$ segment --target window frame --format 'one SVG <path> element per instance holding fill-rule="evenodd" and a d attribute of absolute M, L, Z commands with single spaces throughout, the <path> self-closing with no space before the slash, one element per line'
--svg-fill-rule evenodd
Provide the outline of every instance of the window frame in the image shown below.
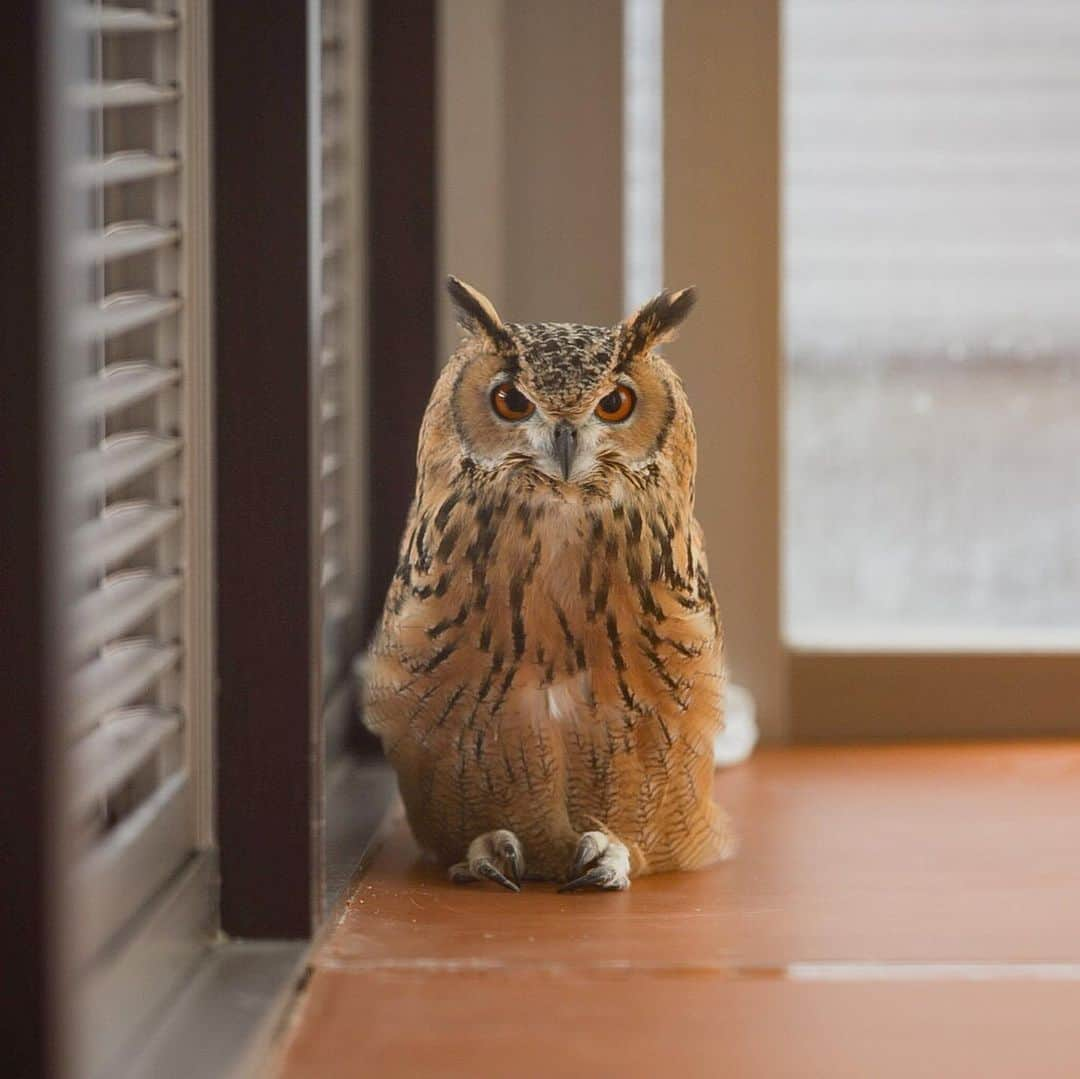
<path fill-rule="evenodd" d="M 0 687 L 10 719 L 0 726 L 0 760 L 4 761 L 0 793 L 0 843 L 8 879 L 19 883 L 6 891 L 5 916 L 0 923 L 0 1001 L 6 1064 L 14 1075 L 56 1074 L 66 1057 L 60 1010 L 63 946 L 59 897 L 53 885 L 60 867 L 60 829 L 56 809 L 62 781 L 56 765 L 60 758 L 57 635 L 53 501 L 54 472 L 51 368 L 44 359 L 56 346 L 49 297 L 57 195 L 48 120 L 56 98 L 55 71 L 45 61 L 53 39 L 51 19 L 36 0 L 17 0 L 8 11 L 12 23 L 0 44 L 9 89 L 1 105 L 0 146 L 8 174 L 0 210 L 6 249 L 0 264 L 0 309 L 7 351 L 0 392 L 0 460 L 19 462 L 17 475 L 6 474 L 0 485 L 0 508 L 5 524 L 0 542 L 4 580 L 0 625 L 8 656 L 0 668 Z"/>
<path fill-rule="evenodd" d="M 217 825 L 221 850 L 221 928 L 226 935 L 251 939 L 305 939 L 318 924 L 320 855 L 316 836 L 321 779 L 321 670 L 318 584 L 320 553 L 314 528 L 318 481 L 315 453 L 316 279 L 313 275 L 309 217 L 315 195 L 312 189 L 312 20 L 318 27 L 317 7 L 278 0 L 257 6 L 215 0 L 211 74 L 214 88 L 215 345 L 216 349 L 218 639 Z"/>
<path fill-rule="evenodd" d="M 703 299 L 679 341 L 668 348 L 695 402 L 708 402 L 708 424 L 698 404 L 700 453 L 708 464 L 699 481 L 699 512 L 708 542 L 711 575 L 723 612 L 732 677 L 752 691 L 765 737 L 797 741 L 1058 735 L 1080 733 L 1080 654 L 1036 644 L 1026 651 L 991 647 L 847 648 L 797 646 L 783 637 L 781 597 L 784 365 L 780 318 L 781 0 L 749 5 L 702 5 L 689 0 L 665 0 L 665 255 L 667 284 L 697 283 Z"/>
<path fill-rule="evenodd" d="M 345 657 L 358 651 L 379 612 L 396 561 L 397 541 L 412 491 L 416 430 L 434 371 L 435 309 L 435 4 L 429 0 L 404 12 L 391 2 L 345 3 L 342 47 L 354 49 L 348 134 L 366 161 L 350 182 L 349 234 L 360 254 L 344 277 L 354 291 L 366 284 L 366 305 L 357 296 L 341 295 L 362 376 L 344 382 L 342 405 L 356 416 L 349 452 L 363 455 L 365 505 L 345 507 L 359 547 L 347 589 L 352 606 L 344 621 L 343 650 L 327 657 L 323 648 L 321 362 L 324 296 L 319 224 L 323 204 L 321 116 L 322 0 L 299 7 L 284 0 L 252 7 L 216 0 L 213 69 L 215 104 L 214 184 L 217 384 L 217 558 L 221 587 L 218 612 L 218 822 L 221 849 L 222 929 L 228 936 L 256 939 L 310 939 L 341 892 L 394 790 L 388 771 L 349 755 L 358 746 L 370 748 L 357 725 L 354 678 Z M 251 611 L 278 588 L 278 610 L 297 612 L 252 628 Z M 251 116 L 268 125 L 261 138 L 235 139 Z M 430 229 L 431 245 L 416 242 L 419 221 Z M 395 363 L 367 363 L 368 356 L 397 356 Z"/>

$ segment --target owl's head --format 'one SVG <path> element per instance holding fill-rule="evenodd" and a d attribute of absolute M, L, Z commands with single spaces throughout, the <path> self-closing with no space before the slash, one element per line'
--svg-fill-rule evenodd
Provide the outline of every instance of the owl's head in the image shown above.
<path fill-rule="evenodd" d="M 483 469 L 533 473 L 556 485 L 606 486 L 604 479 L 641 473 L 669 453 L 674 440 L 692 470 L 693 428 L 688 405 L 678 377 L 653 349 L 670 338 L 694 305 L 695 290 L 663 291 L 618 325 L 606 327 L 553 323 L 503 323 L 491 302 L 475 289 L 451 276 L 447 287 L 468 338 L 444 373 L 450 416 L 463 453 Z"/>

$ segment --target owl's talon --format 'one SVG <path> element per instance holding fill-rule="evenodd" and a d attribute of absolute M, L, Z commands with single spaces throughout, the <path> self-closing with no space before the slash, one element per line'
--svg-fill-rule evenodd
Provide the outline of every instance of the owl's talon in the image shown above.
<path fill-rule="evenodd" d="M 506 866 L 506 874 L 513 882 L 516 886 L 520 884 L 520 871 L 518 863 L 518 854 L 516 849 L 512 844 L 506 843 L 501 850 Z"/>
<path fill-rule="evenodd" d="M 601 853 L 602 849 L 596 837 L 600 833 L 585 833 L 580 839 L 576 855 L 570 873 L 571 878 L 580 878 L 588 866 L 598 858 Z"/>
<path fill-rule="evenodd" d="M 490 880 L 514 892 L 520 892 L 520 882 L 525 866 L 522 847 L 516 836 L 508 830 L 503 829 L 478 836 L 469 846 L 467 860 L 454 864 L 447 873 L 452 883 L 470 883 L 482 879 Z"/>
<path fill-rule="evenodd" d="M 630 887 L 630 862 L 629 851 L 623 843 L 599 831 L 585 832 L 580 838 L 570 872 L 571 879 L 558 890 L 564 893 L 572 892 L 591 887 L 596 887 L 605 890 L 624 890 Z"/>
<path fill-rule="evenodd" d="M 605 866 L 595 866 L 579 877 L 565 884 L 558 890 L 562 893 L 568 893 L 594 886 L 606 890 L 622 890 L 629 887 L 629 881 L 624 879 L 620 880 L 614 870 Z"/>
<path fill-rule="evenodd" d="M 463 861 L 450 866 L 448 872 L 448 877 L 451 882 L 462 884 L 475 882 L 477 878 L 470 869 L 468 863 Z"/>
<path fill-rule="evenodd" d="M 475 871 L 480 875 L 499 884 L 504 887 L 514 892 L 520 892 L 520 886 L 505 875 L 490 862 L 486 860 L 480 860 L 475 867 Z"/>

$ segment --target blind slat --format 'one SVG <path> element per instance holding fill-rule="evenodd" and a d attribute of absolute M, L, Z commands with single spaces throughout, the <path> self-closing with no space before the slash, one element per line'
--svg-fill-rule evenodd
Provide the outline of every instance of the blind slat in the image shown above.
<path fill-rule="evenodd" d="M 97 589 L 83 597 L 74 606 L 72 613 L 72 648 L 81 655 L 94 650 L 113 639 L 131 631 L 180 592 L 182 581 L 179 574 L 161 574 L 148 570 L 125 570 L 107 577 Z"/>
<path fill-rule="evenodd" d="M 87 7 L 77 11 L 75 18 L 76 24 L 80 29 L 114 35 L 133 33 L 157 32 L 174 30 L 180 22 L 174 14 L 144 11 L 106 5 L 98 7 Z"/>
<path fill-rule="evenodd" d="M 74 88 L 72 93 L 73 103 L 80 107 L 88 109 L 104 109 L 162 105 L 179 100 L 179 89 L 175 85 L 157 84 L 139 79 L 123 80 L 103 81 Z"/>
<path fill-rule="evenodd" d="M 99 234 L 84 238 L 80 246 L 81 255 L 86 261 L 106 262 L 160 249 L 177 243 L 180 234 L 178 229 L 146 222 L 126 221 L 109 225 Z"/>
<path fill-rule="evenodd" d="M 343 574 L 343 568 L 340 560 L 332 557 L 326 557 L 323 562 L 321 574 L 321 583 L 324 590 L 339 580 Z"/>
<path fill-rule="evenodd" d="M 179 711 L 148 706 L 139 706 L 119 710 L 111 714 L 94 730 L 73 747 L 71 759 L 71 808 L 76 813 L 88 812 L 99 801 L 115 790 L 153 756 L 166 739 L 181 729 L 183 720 Z"/>
<path fill-rule="evenodd" d="M 146 291 L 124 291 L 111 294 L 98 304 L 85 310 L 74 320 L 76 336 L 85 341 L 92 341 L 114 337 L 159 321 L 170 316 L 180 310 L 181 302 L 178 297 L 157 295 Z"/>
<path fill-rule="evenodd" d="M 126 150 L 113 153 L 99 160 L 84 161 L 75 167 L 75 179 L 80 186 L 98 188 L 174 174 L 179 170 L 179 159 L 174 155 L 158 155 L 142 150 Z"/>
<path fill-rule="evenodd" d="M 177 366 L 165 367 L 143 360 L 128 360 L 108 365 L 99 373 L 76 384 L 70 396 L 73 415 L 80 419 L 89 419 L 100 414 L 105 415 L 143 400 L 178 382 L 181 375 Z"/>
<path fill-rule="evenodd" d="M 74 494 L 84 495 L 113 490 L 137 478 L 177 454 L 181 445 L 181 439 L 145 431 L 134 431 L 108 436 L 97 449 L 87 451 L 77 457 L 72 470 Z"/>
<path fill-rule="evenodd" d="M 72 553 L 76 576 L 98 571 L 117 563 L 163 534 L 180 519 L 181 512 L 178 506 L 161 506 L 145 500 L 134 500 L 111 504 L 106 507 L 98 517 L 80 527 L 73 536 Z"/>
<path fill-rule="evenodd" d="M 321 530 L 324 535 L 341 524 L 342 520 L 342 515 L 339 509 L 335 506 L 331 504 L 324 507 L 321 520 Z"/>
<path fill-rule="evenodd" d="M 136 638 L 109 644 L 101 655 L 80 669 L 70 683 L 71 713 L 71 736 L 80 736 L 108 713 L 133 702 L 150 688 L 162 675 L 176 664 L 181 653 L 179 645 L 161 643 L 149 638 Z"/>

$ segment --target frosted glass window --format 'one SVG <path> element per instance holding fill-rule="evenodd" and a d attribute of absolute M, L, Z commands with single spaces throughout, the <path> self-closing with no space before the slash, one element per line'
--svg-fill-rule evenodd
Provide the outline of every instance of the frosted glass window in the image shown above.
<path fill-rule="evenodd" d="M 787 634 L 794 644 L 1034 646 L 1080 639 L 1080 289 L 1080 3 L 1013 0 L 788 0 L 784 7 L 784 288 L 786 353 L 785 610 Z"/>

